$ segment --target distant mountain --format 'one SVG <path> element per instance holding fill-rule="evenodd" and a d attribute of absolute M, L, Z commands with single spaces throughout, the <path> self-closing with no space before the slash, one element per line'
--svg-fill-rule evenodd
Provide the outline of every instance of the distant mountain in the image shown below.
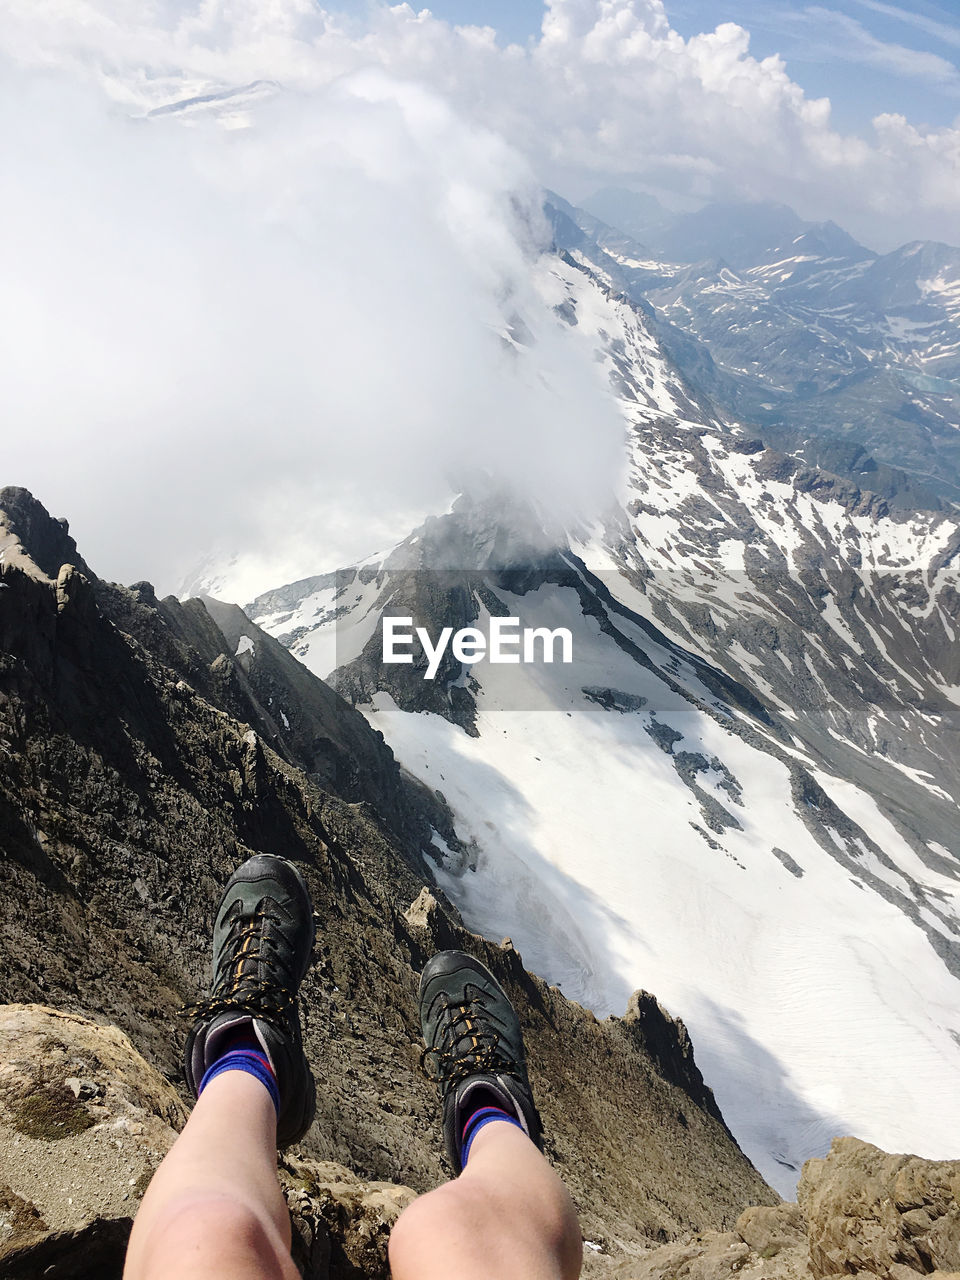
<path fill-rule="evenodd" d="M 714 205 L 647 232 L 643 244 L 550 195 L 547 202 L 557 244 L 591 266 L 613 288 L 649 308 L 654 329 L 672 359 L 726 417 L 754 424 L 767 441 L 816 462 L 842 459 L 846 453 L 876 469 L 876 484 L 888 497 L 911 507 L 936 507 L 939 496 L 960 501 L 960 248 L 920 241 L 879 257 L 832 223 L 807 224 L 784 205 Z"/>
<path fill-rule="evenodd" d="M 625 188 L 605 187 L 582 202 L 582 208 L 605 224 L 619 229 L 638 241 L 645 242 L 650 231 L 661 226 L 670 219 L 671 214 L 654 195 L 646 193 L 637 193 Z"/>
<path fill-rule="evenodd" d="M 794 245 L 793 257 L 812 253 L 859 260 L 876 256 L 833 222 L 816 223 L 801 219 L 791 207 L 773 202 L 713 202 L 696 211 L 680 213 L 666 209 L 655 197 L 609 186 L 583 202 L 579 208 L 608 228 L 616 229 L 642 244 L 650 252 L 667 262 L 692 263 L 718 259 L 735 268 L 753 266 L 769 258 L 782 257 L 785 250 Z M 552 192 L 549 201 L 556 203 Z"/>
<path fill-rule="evenodd" d="M 794 257 L 802 256 L 818 245 L 820 252 L 858 261 L 875 256 L 833 223 L 814 224 L 803 220 L 788 206 L 775 204 L 713 203 L 695 212 L 675 216 L 674 220 L 646 237 L 647 246 L 667 261 L 690 263 L 718 259 L 735 268 L 748 268 L 768 260 L 774 260 L 789 252 Z"/>

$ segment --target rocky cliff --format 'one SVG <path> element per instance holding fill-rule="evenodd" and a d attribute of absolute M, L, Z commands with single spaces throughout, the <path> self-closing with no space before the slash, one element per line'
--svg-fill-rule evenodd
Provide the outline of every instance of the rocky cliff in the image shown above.
<path fill-rule="evenodd" d="M 17 905 L 0 923 L 0 986 L 5 1000 L 49 1007 L 46 1012 L 9 1008 L 0 1125 L 7 1275 L 87 1275 L 86 1253 L 67 1241 L 80 1234 L 106 1277 L 118 1273 L 125 1231 L 146 1179 L 184 1115 L 180 1054 L 187 1029 L 177 1013 L 204 985 L 211 920 L 220 886 L 234 866 L 255 850 L 283 853 L 303 867 L 321 923 L 315 961 L 304 986 L 305 1040 L 319 1083 L 318 1121 L 286 1165 L 292 1194 L 306 1193 L 306 1217 L 330 1222 L 305 1244 L 314 1276 L 379 1274 L 362 1223 L 371 1202 L 389 1216 L 407 1193 L 359 1185 L 384 1182 L 422 1192 L 443 1178 L 433 1088 L 420 1076 L 414 996 L 417 972 L 433 949 L 459 945 L 480 955 L 503 981 L 520 1009 L 551 1157 L 574 1192 L 596 1267 L 626 1261 L 654 1243 L 733 1226 L 746 1206 L 778 1202 L 732 1139 L 696 1066 L 687 1033 L 647 993 L 639 993 L 623 1017 L 601 1021 L 526 971 L 516 950 L 469 935 L 432 880 L 426 851 L 433 832 L 450 831 L 444 802 L 404 775 L 381 737 L 352 709 L 237 611 L 156 598 L 148 583 L 128 589 L 101 581 L 80 559 L 66 529 L 23 490 L 0 490 L 0 875 L 6 900 Z"/>

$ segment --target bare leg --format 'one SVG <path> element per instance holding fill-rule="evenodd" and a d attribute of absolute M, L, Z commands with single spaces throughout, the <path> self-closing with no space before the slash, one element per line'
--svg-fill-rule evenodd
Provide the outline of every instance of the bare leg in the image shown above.
<path fill-rule="evenodd" d="M 290 1220 L 276 1173 L 276 1114 L 265 1086 L 247 1073 L 233 1069 L 213 1079 L 201 1095 L 185 1127 L 150 1183 L 132 1229 L 123 1280 L 299 1280 L 290 1256 Z"/>
<path fill-rule="evenodd" d="M 576 1280 L 580 1273 L 582 1245 L 577 1217 L 568 1191 L 531 1141 L 516 1126 L 501 1122 L 489 1124 L 476 1134 L 464 1172 L 456 1179 L 415 1200 L 398 1219 L 390 1239 L 389 1250 L 393 1280 L 540 1280 Z"/>

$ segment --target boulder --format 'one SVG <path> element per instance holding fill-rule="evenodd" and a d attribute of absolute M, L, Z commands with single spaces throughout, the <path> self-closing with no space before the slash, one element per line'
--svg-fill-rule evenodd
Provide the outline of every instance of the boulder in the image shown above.
<path fill-rule="evenodd" d="M 293 1250 L 295 1259 L 308 1280 L 382 1280 L 390 1280 L 387 1247 L 391 1228 L 402 1210 L 417 1196 L 413 1189 L 388 1182 L 365 1182 L 342 1166 L 332 1162 L 286 1158 L 281 1163 L 280 1178 L 290 1208 L 294 1229 Z"/>
<path fill-rule="evenodd" d="M 604 1272 L 591 1258 L 585 1268 L 586 1275 L 608 1275 L 620 1280 L 722 1280 L 735 1275 L 750 1280 L 810 1280 L 807 1240 L 802 1217 L 796 1204 L 784 1203 L 776 1206 L 751 1206 L 742 1213 L 733 1232 L 703 1232 L 682 1242 L 664 1245 L 639 1258 Z"/>
<path fill-rule="evenodd" d="M 186 1118 L 186 1110 L 174 1089 L 135 1050 L 123 1032 L 79 1016 L 36 1005 L 0 1005 L 0 1041 L 5 1045 L 0 1070 L 0 1273 L 9 1278 L 43 1276 L 63 1280 L 91 1275 L 118 1276 L 134 1212 L 151 1177 Z"/>

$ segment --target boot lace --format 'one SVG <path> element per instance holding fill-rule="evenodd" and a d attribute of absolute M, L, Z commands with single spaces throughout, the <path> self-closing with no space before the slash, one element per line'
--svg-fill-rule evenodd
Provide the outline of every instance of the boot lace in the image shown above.
<path fill-rule="evenodd" d="M 437 1045 L 423 1050 L 420 1059 L 420 1067 L 426 1077 L 439 1085 L 443 1099 L 463 1080 L 476 1073 L 507 1075 L 523 1081 L 517 1062 L 502 1048 L 499 1034 L 488 1022 L 482 1001 L 476 998 L 460 1005 L 446 1004 Z"/>
<path fill-rule="evenodd" d="M 276 941 L 266 931 L 265 925 L 272 917 L 269 898 L 258 904 L 252 916 L 243 917 L 239 903 L 235 904 L 234 916 L 227 933 L 216 982 L 210 996 L 183 1008 L 180 1012 L 186 1018 L 207 1020 L 226 1012 L 238 1012 L 282 1028 L 288 1012 L 296 999 L 292 984 L 286 984 L 276 975 L 262 976 L 260 961 L 269 959 L 274 967 L 284 962 Z"/>

